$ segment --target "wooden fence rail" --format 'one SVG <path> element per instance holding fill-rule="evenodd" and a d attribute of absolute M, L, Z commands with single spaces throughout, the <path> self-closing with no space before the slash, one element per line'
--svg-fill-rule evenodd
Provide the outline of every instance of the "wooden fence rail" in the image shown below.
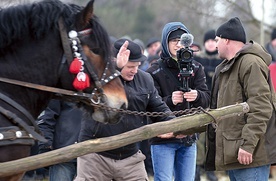
<path fill-rule="evenodd" d="M 226 118 L 244 114 L 248 112 L 250 107 L 245 103 L 241 103 L 239 104 L 233 105 L 214 110 L 208 111 L 208 114 L 204 113 L 197 114 L 190 116 L 181 116 L 169 121 L 151 124 L 139 128 L 125 133 L 109 137 L 102 138 L 91 140 L 86 141 L 72 145 L 59 149 L 45 153 L 16 160 L 7 162 L 0 163 L 0 177 L 12 175 L 18 173 L 48 166 L 63 162 L 69 161 L 80 156 L 90 153 L 95 152 L 99 152 L 113 149 L 127 145 L 136 142 L 151 138 L 156 136 L 162 134 L 170 132 L 177 132 L 181 131 L 183 133 L 189 134 L 193 132 L 198 132 L 198 128 L 204 128 L 208 124 L 214 122 L 214 117 L 218 122 Z"/>

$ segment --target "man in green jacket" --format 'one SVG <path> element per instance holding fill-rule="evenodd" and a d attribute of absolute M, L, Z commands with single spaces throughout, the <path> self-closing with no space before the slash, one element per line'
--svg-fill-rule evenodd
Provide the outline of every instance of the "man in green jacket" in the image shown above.
<path fill-rule="evenodd" d="M 275 112 L 273 105 L 275 102 L 275 97 L 273 89 L 270 83 L 269 70 L 268 66 L 271 62 L 271 56 L 266 52 L 262 46 L 252 41 L 246 44 L 246 35 L 242 24 L 237 17 L 231 19 L 220 26 L 216 32 L 216 43 L 219 55 L 224 61 L 217 67 L 213 78 L 211 100 L 211 108 L 214 109 L 242 102 L 247 102 L 251 110 L 244 116 L 241 115 L 217 122 L 217 127 L 209 125 L 207 131 L 208 138 L 206 164 L 206 170 L 227 170 L 229 177 L 231 181 L 250 180 L 254 180 L 263 181 L 268 180 L 269 174 L 270 164 L 276 163 L 276 142 L 272 139 L 276 139 L 275 118 Z"/>

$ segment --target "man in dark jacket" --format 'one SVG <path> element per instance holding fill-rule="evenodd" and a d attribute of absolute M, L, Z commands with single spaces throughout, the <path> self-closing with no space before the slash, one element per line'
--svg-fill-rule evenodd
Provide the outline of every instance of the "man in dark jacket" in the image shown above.
<path fill-rule="evenodd" d="M 271 62 L 271 56 L 266 52 L 262 46 L 252 41 L 246 44 L 246 35 L 242 24 L 239 18 L 235 17 L 224 23 L 216 30 L 216 39 L 218 52 L 223 61 L 216 69 L 212 86 L 211 101 L 211 108 L 213 109 L 231 105 L 242 102 L 247 102 L 250 109 L 248 113 L 244 116 L 237 115 L 237 116 L 218 121 L 215 129 L 212 125 L 208 125 L 207 137 L 208 135 L 206 166 L 206 170 L 216 170 L 220 171 L 227 170 L 231 181 L 253 180 L 264 181 L 268 181 L 270 164 L 276 163 L 276 150 L 275 152 L 276 143 L 274 140 L 276 135 L 275 112 L 273 104 L 275 105 L 275 94 L 271 92 L 273 89 L 270 83 L 269 66 Z"/>
<path fill-rule="evenodd" d="M 141 53 L 139 45 L 129 40 L 123 39 L 119 39 L 114 43 L 115 51 L 118 52 L 116 61 L 118 69 L 121 69 L 121 80 L 124 85 L 128 100 L 128 110 L 132 111 L 165 112 L 172 112 L 162 100 L 154 86 L 152 77 L 147 73 L 138 69 L 139 64 L 147 58 Z M 88 180 L 106 181 L 111 180 L 142 181 L 149 180 L 145 168 L 144 161 L 145 157 L 139 149 L 138 143 L 134 143 L 115 149 L 97 153 L 93 153 L 78 157 L 78 173 L 75 181 Z M 118 123 L 113 125 L 109 124 L 105 124 L 89 119 L 84 119 L 82 122 L 81 132 L 79 137 L 80 141 L 111 136 L 120 134 L 140 127 L 146 124 L 147 118 L 137 115 L 126 114 Z M 166 116 L 164 117 L 156 117 L 152 118 L 153 122 L 169 120 L 175 116 Z"/>
<path fill-rule="evenodd" d="M 39 141 L 39 153 L 43 153 L 49 151 L 61 148 L 76 143 L 78 140 L 78 136 L 80 131 L 81 123 L 82 112 L 74 103 L 57 100 L 54 99 L 50 101 L 48 106 L 42 114 L 38 119 L 38 125 L 44 137 L 49 141 L 45 143 Z M 49 177 L 50 181 L 58 181 L 62 180 L 71 181 L 75 178 L 77 165 L 76 159 L 71 160 L 73 161 L 58 164 L 50 166 L 49 173 Z"/>
<path fill-rule="evenodd" d="M 210 93 L 206 84 L 206 78 L 201 64 L 193 60 L 189 63 L 192 64 L 192 73 L 187 76 L 182 76 L 180 72 L 186 72 L 191 70 L 182 70 L 177 55 L 178 50 L 185 47 L 180 42 L 181 35 L 185 33 L 190 33 L 188 29 L 180 22 L 172 22 L 165 25 L 162 32 L 162 47 L 161 60 L 154 64 L 147 70 L 152 76 L 154 80 L 155 86 L 163 100 L 169 107 L 173 111 L 186 110 L 184 109 L 199 107 L 207 108 L 209 106 L 210 98 Z M 166 138 L 166 139 L 158 137 L 153 138 L 151 148 L 154 173 L 154 180 L 157 181 L 172 180 L 174 178 L 179 181 L 193 181 L 195 176 L 196 160 L 196 141 L 197 137 L 195 133 L 194 135 L 188 135 L 190 136 L 183 135 L 179 135 L 176 137 Z M 183 90 L 185 88 L 183 85 L 185 79 L 187 80 L 190 90 Z"/>

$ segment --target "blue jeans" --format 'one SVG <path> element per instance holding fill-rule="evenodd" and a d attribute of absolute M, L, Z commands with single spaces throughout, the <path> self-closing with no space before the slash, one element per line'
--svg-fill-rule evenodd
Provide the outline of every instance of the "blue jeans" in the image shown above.
<path fill-rule="evenodd" d="M 175 181 L 194 181 L 195 176 L 196 162 L 196 143 L 193 143 L 192 146 L 184 146 L 183 144 L 179 143 L 166 143 L 168 144 L 152 145 L 151 146 L 152 160 L 153 164 L 154 174 L 154 181 L 170 181 L 174 178 Z"/>
<path fill-rule="evenodd" d="M 75 178 L 77 171 L 77 163 L 75 162 L 65 162 L 67 163 L 62 163 L 51 166 L 49 170 L 49 180 L 52 181 L 73 181 L 74 177 Z"/>
<path fill-rule="evenodd" d="M 250 168 L 242 169 L 231 170 L 227 171 L 230 179 L 232 181 L 268 181 L 269 177 L 270 169 L 270 165 L 265 165 L 263 166 Z"/>

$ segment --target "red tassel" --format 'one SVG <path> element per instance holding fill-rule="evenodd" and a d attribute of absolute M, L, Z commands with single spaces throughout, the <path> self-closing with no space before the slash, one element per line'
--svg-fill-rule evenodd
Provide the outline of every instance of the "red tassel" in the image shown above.
<path fill-rule="evenodd" d="M 74 80 L 73 84 L 74 88 L 81 91 L 90 86 L 90 83 L 89 76 L 83 72 L 79 72 Z"/>
<path fill-rule="evenodd" d="M 69 70 L 71 73 L 75 74 L 79 73 L 82 65 L 81 60 L 80 62 L 78 58 L 74 58 L 74 59 L 71 64 Z"/>

